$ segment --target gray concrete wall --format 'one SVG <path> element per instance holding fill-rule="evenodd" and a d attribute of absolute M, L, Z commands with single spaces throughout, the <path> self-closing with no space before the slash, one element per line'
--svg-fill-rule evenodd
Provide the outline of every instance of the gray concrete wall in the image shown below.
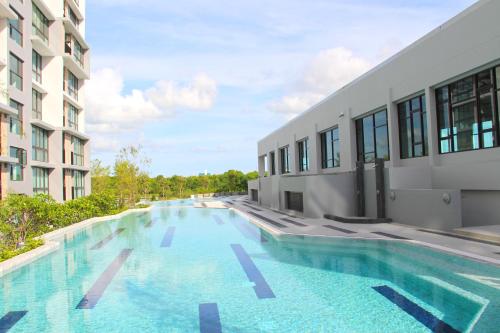
<path fill-rule="evenodd" d="M 394 194 L 394 200 L 391 199 L 390 195 L 386 198 L 388 215 L 394 222 L 421 227 L 436 229 L 447 230 L 458 228 L 462 226 L 461 194 L 459 190 L 436 190 L 414 189 L 408 189 L 400 190 L 393 190 Z M 448 204 L 443 201 L 443 195 L 448 194 L 452 200 Z"/>
<path fill-rule="evenodd" d="M 463 226 L 468 227 L 490 225 L 500 225 L 500 191 L 488 191 L 466 190 L 462 192 L 462 206 Z"/>

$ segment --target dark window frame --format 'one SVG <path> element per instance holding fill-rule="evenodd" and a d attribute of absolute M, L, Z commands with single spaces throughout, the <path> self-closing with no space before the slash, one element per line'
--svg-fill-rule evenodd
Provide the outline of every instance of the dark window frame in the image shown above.
<path fill-rule="evenodd" d="M 33 179 L 33 194 L 49 194 L 50 187 L 49 183 L 50 177 L 49 179 L 50 173 L 49 169 L 37 167 L 32 167 Z M 44 179 L 43 184 L 40 184 L 40 183 L 36 181 L 41 179 Z M 44 186 L 39 186 L 39 185 L 43 185 Z M 46 182 L 45 180 L 46 177 Z"/>
<path fill-rule="evenodd" d="M 276 156 L 275 151 L 271 151 L 273 152 L 270 152 L 270 170 L 271 176 L 276 175 L 276 162 L 275 160 Z"/>
<path fill-rule="evenodd" d="M 498 86 L 496 69 L 500 66 L 494 66 L 490 68 L 484 69 L 435 89 L 436 101 L 437 125 L 439 154 L 442 155 L 496 148 L 500 147 L 500 137 L 499 98 L 500 87 Z M 460 134 L 456 129 L 456 118 L 455 120 L 453 109 L 457 107 L 468 105 L 469 103 L 473 106 L 473 113 L 474 121 L 477 127 L 477 132 L 478 148 L 474 148 L 458 150 L 456 146 L 455 139 Z M 472 79 L 472 91 L 473 95 L 463 100 L 453 102 L 452 97 L 451 86 L 460 83 L 468 79 Z M 481 98 L 490 95 L 492 112 L 492 128 L 485 130 L 480 119 Z M 446 128 L 442 126 L 441 116 L 440 94 L 445 88 L 447 91 L 447 103 L 441 103 L 442 104 L 447 104 L 447 109 L 443 111 L 446 118 L 449 124 L 448 135 L 441 137 L 441 131 Z M 487 71 L 490 73 L 491 85 L 489 92 L 479 92 L 479 86 L 478 77 Z M 491 132 L 494 139 L 493 146 L 489 147 L 485 147 L 483 134 Z M 449 151 L 443 151 L 441 142 L 448 139 Z"/>
<path fill-rule="evenodd" d="M 339 168 L 341 163 L 340 154 L 340 131 L 338 126 L 330 128 L 319 133 L 320 137 L 321 149 L 321 165 L 322 169 Z M 332 153 L 331 166 L 329 162 L 327 146 L 330 143 Z M 336 141 L 338 144 L 339 151 L 338 154 L 338 161 L 336 158 L 337 153 L 335 147 Z M 327 143 L 327 136 L 330 132 L 331 141 Z"/>
<path fill-rule="evenodd" d="M 16 15 L 17 17 L 18 18 L 13 20 L 9 19 L 8 21 L 9 29 L 9 37 L 22 47 L 24 46 L 24 36 L 23 31 L 24 33 L 23 25 L 24 21 L 24 17 L 19 14 L 11 5 L 10 8 Z M 17 26 L 14 26 L 14 21 L 17 21 Z"/>
<path fill-rule="evenodd" d="M 305 172 L 309 171 L 310 167 L 310 163 L 309 142 L 309 138 L 307 137 L 297 141 L 298 160 L 299 168 L 299 172 Z"/>
<path fill-rule="evenodd" d="M 34 50 L 32 50 L 32 74 L 35 81 L 41 84 L 42 82 L 42 71 L 43 61 L 42 57 L 39 53 Z"/>
<path fill-rule="evenodd" d="M 398 116 L 399 141 L 400 155 L 400 159 L 407 159 L 425 157 L 429 155 L 428 138 L 427 116 L 426 97 L 424 93 L 405 100 L 397 104 Z M 408 151 L 408 156 L 404 156 L 403 151 L 402 130 L 403 128 L 402 123 L 403 118 L 405 121 L 410 120 L 410 151 Z M 420 133 L 422 140 L 421 142 L 415 142 L 415 133 L 414 114 L 418 114 L 420 121 Z M 422 145 L 422 154 L 417 156 L 415 149 L 417 145 Z M 409 116 L 406 115 L 402 117 L 402 112 L 406 112 L 401 108 L 405 107 L 409 107 Z M 415 109 L 413 107 L 413 101 L 418 98 L 419 108 Z"/>
<path fill-rule="evenodd" d="M 23 86 L 24 82 L 23 77 L 23 64 L 24 64 L 23 60 L 14 54 L 15 53 L 10 52 L 9 65 L 9 80 L 10 86 L 12 86 L 21 91 L 23 91 Z M 12 68 L 12 61 L 15 61 L 18 71 L 14 71 Z M 16 79 L 18 80 L 14 80 L 14 76 Z"/>
<path fill-rule="evenodd" d="M 32 118 L 42 120 L 42 115 L 43 105 L 42 107 L 43 94 L 36 90 L 37 89 L 32 89 Z"/>
<path fill-rule="evenodd" d="M 283 174 L 287 174 L 291 173 L 290 164 L 290 156 L 289 147 L 288 145 L 279 149 L 280 161 L 281 162 L 280 169 L 280 173 Z"/>
<path fill-rule="evenodd" d="M 32 160 L 37 161 L 44 162 L 48 162 L 49 156 L 49 136 L 50 136 L 48 131 L 42 128 L 36 126 L 32 126 Z"/>
<path fill-rule="evenodd" d="M 386 161 L 390 161 L 390 151 L 389 128 L 389 124 L 388 117 L 387 108 L 383 108 L 356 119 L 355 120 L 356 136 L 357 156 L 357 160 L 366 163 L 374 163 L 376 158 L 383 158 L 378 156 L 377 145 L 377 137 L 376 130 L 385 126 L 386 130 L 387 144 L 387 158 L 383 159 Z M 365 133 L 364 132 L 364 126 L 363 121 L 368 117 L 372 117 L 372 129 L 373 139 L 374 152 L 373 150 L 374 157 L 374 161 L 366 161 L 366 154 L 364 142 Z M 379 126 L 376 125 L 376 115 L 382 112 L 385 112 L 385 125 Z"/>

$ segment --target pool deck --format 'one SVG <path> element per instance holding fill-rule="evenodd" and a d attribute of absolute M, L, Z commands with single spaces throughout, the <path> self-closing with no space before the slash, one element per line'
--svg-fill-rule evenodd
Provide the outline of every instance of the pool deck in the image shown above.
<path fill-rule="evenodd" d="M 344 223 L 322 218 L 315 219 L 291 216 L 285 213 L 272 210 L 258 205 L 249 201 L 247 197 L 233 198 L 223 200 L 227 207 L 234 210 L 279 239 L 288 236 L 335 237 L 361 239 L 379 239 L 408 242 L 413 243 L 476 260 L 500 266 L 500 241 L 494 238 L 480 239 L 469 234 L 428 229 L 394 223 L 364 224 L 358 224 Z M 499 228 L 487 228 L 495 231 Z"/>

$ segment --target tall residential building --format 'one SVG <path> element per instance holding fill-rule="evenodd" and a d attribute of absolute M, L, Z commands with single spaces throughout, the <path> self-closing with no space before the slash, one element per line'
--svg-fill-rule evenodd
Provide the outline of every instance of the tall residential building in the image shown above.
<path fill-rule="evenodd" d="M 84 83 L 89 77 L 89 47 L 85 40 L 85 0 L 0 0 L 0 167 L 0 199 L 11 193 L 19 193 L 28 194 L 45 193 L 60 201 L 76 198 L 90 193 L 89 150 L 89 137 L 85 134 Z"/>
<path fill-rule="evenodd" d="M 341 221 L 360 222 L 358 217 L 364 216 L 363 222 L 387 217 L 398 223 L 438 229 L 451 229 L 481 225 L 500 225 L 500 0 L 480 0 L 472 6 L 367 73 L 360 77 L 259 141 L 258 152 L 260 178 L 249 183 L 249 196 L 263 206 L 315 218 L 326 216 Z"/>

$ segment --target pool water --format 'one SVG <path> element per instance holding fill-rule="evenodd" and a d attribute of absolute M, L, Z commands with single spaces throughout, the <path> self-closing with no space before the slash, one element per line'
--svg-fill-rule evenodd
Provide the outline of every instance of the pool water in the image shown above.
<path fill-rule="evenodd" d="M 0 331 L 19 332 L 201 332 L 364 332 L 500 332 L 500 268 L 398 242 L 337 239 L 328 241 L 294 236 L 278 241 L 233 211 L 191 207 L 192 200 L 182 202 L 158 203 L 149 213 L 133 213 L 119 220 L 104 222 L 66 238 L 59 250 L 0 279 Z"/>

